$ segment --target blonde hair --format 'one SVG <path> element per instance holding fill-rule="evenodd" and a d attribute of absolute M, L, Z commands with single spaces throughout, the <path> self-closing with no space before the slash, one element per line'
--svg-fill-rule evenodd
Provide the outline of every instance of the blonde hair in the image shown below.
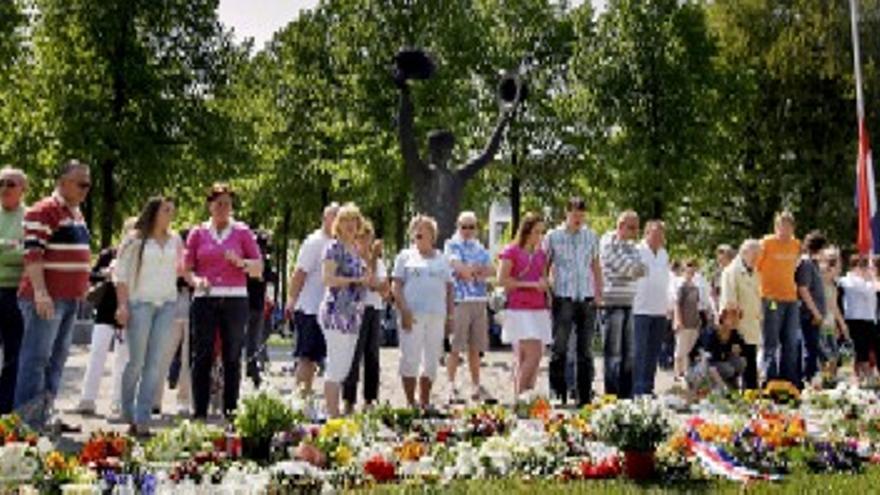
<path fill-rule="evenodd" d="M 633 210 L 625 210 L 618 215 L 617 221 L 617 225 L 619 226 L 624 223 L 630 220 L 634 220 L 638 221 L 639 217 L 637 213 Z"/>
<path fill-rule="evenodd" d="M 410 221 L 409 230 L 410 237 L 414 240 L 415 234 L 422 225 L 427 226 L 431 232 L 432 240 L 436 241 L 438 228 L 436 221 L 432 217 L 422 214 L 418 214 Z"/>
<path fill-rule="evenodd" d="M 375 236 L 375 231 L 373 223 L 368 219 L 362 219 L 361 226 L 358 235 L 361 236 Z"/>
<path fill-rule="evenodd" d="M 791 212 L 787 210 L 782 210 L 784 211 L 778 212 L 775 216 L 774 225 L 779 225 L 784 222 L 788 222 L 791 226 L 795 226 L 796 224 L 794 216 Z"/>
<path fill-rule="evenodd" d="M 347 203 L 339 209 L 335 217 L 332 227 L 332 233 L 334 237 L 338 239 L 341 234 L 340 228 L 342 221 L 353 220 L 357 222 L 357 232 L 359 233 L 364 223 L 364 219 L 358 207 L 353 203 Z"/>

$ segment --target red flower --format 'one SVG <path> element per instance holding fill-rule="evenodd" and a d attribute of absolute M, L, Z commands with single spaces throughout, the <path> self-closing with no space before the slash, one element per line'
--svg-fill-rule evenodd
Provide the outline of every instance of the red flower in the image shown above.
<path fill-rule="evenodd" d="M 395 465 L 387 460 L 378 453 L 365 462 L 364 471 L 369 475 L 373 477 L 377 482 L 381 483 L 394 480 L 396 478 Z"/>
<path fill-rule="evenodd" d="M 436 442 L 445 444 L 447 441 L 449 437 L 451 432 L 447 429 L 442 429 L 437 432 L 436 438 Z"/>

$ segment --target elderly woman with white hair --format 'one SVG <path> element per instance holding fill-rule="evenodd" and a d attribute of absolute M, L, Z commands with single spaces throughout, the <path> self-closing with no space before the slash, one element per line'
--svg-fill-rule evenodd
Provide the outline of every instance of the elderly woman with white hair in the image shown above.
<path fill-rule="evenodd" d="M 417 379 L 419 384 L 419 403 L 424 408 L 429 407 L 432 387 L 443 350 L 444 331 L 450 329 L 454 312 L 453 277 L 452 268 L 446 256 L 434 247 L 437 240 L 437 224 L 430 216 L 418 215 L 410 222 L 411 247 L 403 250 L 395 260 L 392 277 L 394 298 L 401 318 L 400 351 L 400 372 L 408 405 L 416 406 L 415 395 Z"/>
<path fill-rule="evenodd" d="M 739 250 L 739 254 L 724 270 L 721 276 L 719 306 L 722 310 L 726 309 L 733 310 L 738 317 L 737 329 L 746 343 L 742 351 L 747 364 L 743 374 L 742 387 L 746 389 L 758 389 L 757 353 L 762 339 L 762 323 L 763 315 L 760 291 L 760 278 L 754 266 L 761 249 L 759 241 L 752 239 L 747 239 L 742 244 Z"/>

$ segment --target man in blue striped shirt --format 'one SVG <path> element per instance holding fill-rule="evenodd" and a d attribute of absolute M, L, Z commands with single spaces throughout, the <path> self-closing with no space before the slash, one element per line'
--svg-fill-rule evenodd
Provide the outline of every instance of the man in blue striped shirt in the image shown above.
<path fill-rule="evenodd" d="M 565 377 L 566 359 L 572 328 L 576 333 L 576 352 L 577 402 L 581 406 L 591 401 L 593 372 L 592 354 L 590 346 L 596 319 L 596 308 L 600 305 L 603 279 L 599 260 L 598 237 L 585 223 L 586 205 L 582 198 L 574 197 L 567 202 L 565 223 L 552 230 L 545 238 L 545 249 L 550 263 L 553 288 L 553 342 L 549 373 L 551 391 L 565 404 L 567 400 L 567 389 Z"/>

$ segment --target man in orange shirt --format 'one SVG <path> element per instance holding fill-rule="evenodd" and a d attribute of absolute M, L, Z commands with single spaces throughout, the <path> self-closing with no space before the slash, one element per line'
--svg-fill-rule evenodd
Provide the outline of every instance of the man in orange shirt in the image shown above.
<path fill-rule="evenodd" d="M 801 387 L 799 359 L 800 334 L 798 293 L 795 278 L 795 273 L 800 255 L 800 242 L 794 237 L 795 221 L 791 212 L 784 211 L 777 214 L 775 220 L 775 234 L 766 236 L 761 242 L 761 251 L 756 264 L 761 277 L 761 295 L 763 302 L 763 368 L 765 380 L 784 379 L 799 387 Z"/>

